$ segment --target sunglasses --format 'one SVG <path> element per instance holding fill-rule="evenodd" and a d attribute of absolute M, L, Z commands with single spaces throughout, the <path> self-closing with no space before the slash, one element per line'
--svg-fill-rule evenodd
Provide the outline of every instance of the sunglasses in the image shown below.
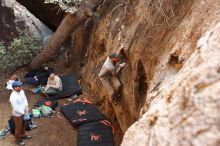
<path fill-rule="evenodd" d="M 115 62 L 119 62 L 121 60 L 117 58 L 113 58 L 111 59 Z"/>

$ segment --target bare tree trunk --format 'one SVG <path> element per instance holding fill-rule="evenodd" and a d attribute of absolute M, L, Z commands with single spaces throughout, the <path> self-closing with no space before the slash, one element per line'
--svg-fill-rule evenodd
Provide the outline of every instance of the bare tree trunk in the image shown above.
<path fill-rule="evenodd" d="M 54 34 L 50 39 L 46 47 L 47 48 L 43 48 L 43 51 L 34 58 L 30 64 L 30 68 L 34 70 L 38 69 L 41 67 L 42 63 L 46 62 L 53 58 L 62 46 L 68 37 L 69 38 L 72 33 L 77 27 L 83 23 L 84 23 L 87 18 L 82 13 L 78 11 L 75 15 L 67 14 Z"/>

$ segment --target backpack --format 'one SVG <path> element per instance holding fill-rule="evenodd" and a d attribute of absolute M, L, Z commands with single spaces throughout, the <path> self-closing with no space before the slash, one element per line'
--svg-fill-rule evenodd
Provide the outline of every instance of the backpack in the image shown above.
<path fill-rule="evenodd" d="M 41 108 L 40 109 L 42 116 L 47 117 L 51 115 L 52 113 L 52 109 L 48 106 L 43 105 L 39 107 Z"/>
<path fill-rule="evenodd" d="M 11 133 L 14 134 L 15 134 L 15 124 L 14 119 L 12 116 L 8 121 L 9 128 Z M 24 125 L 25 123 L 24 127 L 25 125 L 25 130 L 28 131 L 34 128 L 33 126 L 33 122 L 30 118 L 29 120 L 24 120 Z"/>
<path fill-rule="evenodd" d="M 27 77 L 29 78 L 25 78 L 27 84 L 34 85 L 36 85 L 38 83 L 38 79 L 37 81 L 34 77 Z"/>

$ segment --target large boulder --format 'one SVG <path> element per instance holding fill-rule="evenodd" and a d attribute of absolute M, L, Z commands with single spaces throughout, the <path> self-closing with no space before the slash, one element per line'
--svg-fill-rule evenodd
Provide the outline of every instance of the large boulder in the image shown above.
<path fill-rule="evenodd" d="M 165 81 L 160 87 L 149 95 L 155 99 L 150 103 L 150 107 L 144 115 L 128 129 L 125 135 L 121 146 L 178 146 L 216 146 L 220 145 L 220 131 L 219 129 L 220 125 L 219 120 L 220 122 L 220 68 L 219 64 L 220 54 L 220 23 L 209 26 L 209 30 L 201 37 L 197 44 L 197 49 L 186 62 L 178 74 L 171 76 L 169 80 Z"/>
<path fill-rule="evenodd" d="M 62 20 L 63 16 L 63 12 L 59 9 L 58 5 L 52 4 L 45 4 L 44 1 L 46 0 L 17 0 L 18 2 L 27 8 L 30 12 L 47 25 L 50 29 L 54 30 L 58 27 Z"/>
<path fill-rule="evenodd" d="M 48 35 L 51 35 L 53 32 L 38 19 L 33 15 L 23 6 L 14 0 L 1 0 L 0 7 L 0 30 L 1 34 L 0 37 L 1 41 L 5 42 L 6 44 L 12 40 L 18 33 L 17 29 L 27 29 L 37 37 L 42 39 L 42 41 L 44 37 Z"/>

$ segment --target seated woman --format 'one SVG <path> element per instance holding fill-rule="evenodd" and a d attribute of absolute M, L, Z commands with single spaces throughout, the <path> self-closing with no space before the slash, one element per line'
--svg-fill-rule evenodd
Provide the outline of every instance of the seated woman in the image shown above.
<path fill-rule="evenodd" d="M 62 90 L 62 82 L 59 76 L 58 76 L 53 73 L 51 73 L 48 79 L 46 87 L 43 89 L 42 93 L 48 95 L 54 95 L 60 93 Z"/>

